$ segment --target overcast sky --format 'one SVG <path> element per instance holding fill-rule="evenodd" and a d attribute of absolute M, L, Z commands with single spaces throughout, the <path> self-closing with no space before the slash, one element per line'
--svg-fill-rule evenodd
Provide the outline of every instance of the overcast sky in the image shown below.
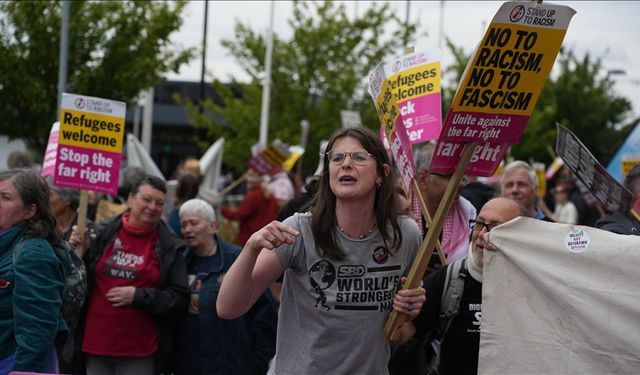
<path fill-rule="evenodd" d="M 624 74 L 614 74 L 616 91 L 625 96 L 633 103 L 633 118 L 640 116 L 640 32 L 638 17 L 640 13 L 640 1 L 559 1 L 554 3 L 568 5 L 576 11 L 564 40 L 564 46 L 571 48 L 581 56 L 588 51 L 592 56 L 601 57 L 606 70 L 624 71 Z M 409 16 L 412 21 L 419 20 L 418 35 L 428 34 L 419 38 L 415 46 L 417 50 L 438 47 L 440 34 L 440 14 L 442 13 L 444 35 L 453 41 L 454 45 L 463 47 L 466 53 L 471 53 L 481 38 L 487 26 L 502 3 L 498 1 L 410 1 L 409 6 Z M 210 1 L 207 38 L 207 77 L 226 79 L 231 76 L 241 80 L 248 78 L 220 43 L 221 39 L 232 39 L 235 22 L 239 21 L 250 25 L 255 31 L 266 32 L 269 24 L 270 1 Z M 184 13 L 185 22 L 179 32 L 173 36 L 173 40 L 186 47 L 202 45 L 204 17 L 204 1 L 190 2 Z M 291 1 L 275 1 L 274 32 L 282 38 L 289 38 L 292 34 L 287 21 L 291 13 L 292 5 Z M 172 74 L 167 78 L 194 81 L 200 80 L 201 59 L 197 58 L 182 69 L 179 75 Z M 350 16 L 363 13 L 370 2 L 343 1 Z M 391 4 L 401 19 L 405 18 L 407 1 L 396 1 Z M 444 68 L 453 60 L 445 49 L 442 63 Z M 390 56 L 401 54 L 402 51 L 390 51 Z"/>

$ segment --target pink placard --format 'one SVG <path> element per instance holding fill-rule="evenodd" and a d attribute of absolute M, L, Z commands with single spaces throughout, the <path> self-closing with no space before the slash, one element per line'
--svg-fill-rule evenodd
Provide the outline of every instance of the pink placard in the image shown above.
<path fill-rule="evenodd" d="M 457 142 L 468 143 L 481 141 L 485 142 L 517 144 L 519 142 L 529 118 L 529 115 L 500 114 L 496 114 L 467 111 L 455 111 L 451 109 L 447 115 L 447 123 L 445 132 L 439 139 L 448 142 Z"/>
<path fill-rule="evenodd" d="M 464 174 L 486 177 L 492 176 L 495 171 L 504 157 L 509 146 L 508 142 L 502 144 L 496 143 L 487 142 L 477 145 Z M 465 143 L 458 143 L 438 141 L 429 171 L 436 173 L 449 174 L 454 172 L 457 165 L 461 158 L 462 153 Z"/>
<path fill-rule="evenodd" d="M 117 194 L 118 181 L 120 166 L 120 153 L 115 153 L 103 151 L 98 151 L 81 147 L 68 145 L 58 145 L 58 161 L 55 167 L 54 179 L 53 181 L 56 186 L 62 186 L 96 191 L 114 195 Z"/>
<path fill-rule="evenodd" d="M 59 125 L 59 122 L 53 123 L 53 125 L 50 133 L 46 150 L 42 165 L 41 174 L 44 177 L 53 174 L 55 171 L 56 158 L 58 145 Z"/>
<path fill-rule="evenodd" d="M 404 127 L 402 119 L 399 116 L 396 118 L 395 129 L 391 134 L 390 145 L 391 150 L 405 187 L 410 190 L 413 186 L 412 184 L 415 177 L 415 170 L 413 156 L 411 150 L 411 144 L 406 130 Z"/>
<path fill-rule="evenodd" d="M 406 129 L 411 144 L 415 144 L 438 138 L 442 127 L 441 114 L 441 92 L 437 92 L 397 103 L 400 111 L 400 116 Z"/>

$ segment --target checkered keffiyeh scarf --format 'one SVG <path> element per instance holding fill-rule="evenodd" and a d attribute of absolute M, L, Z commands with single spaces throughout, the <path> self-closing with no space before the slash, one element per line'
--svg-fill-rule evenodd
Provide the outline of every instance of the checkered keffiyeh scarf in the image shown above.
<path fill-rule="evenodd" d="M 461 205 L 458 203 L 451 208 L 444 221 L 442 233 L 442 248 L 448 260 L 453 255 L 463 242 L 467 241 L 468 231 L 467 223 L 465 223 L 465 216 Z"/>
<path fill-rule="evenodd" d="M 420 230 L 421 238 L 424 238 L 424 227 L 421 209 L 420 206 L 417 196 L 418 195 L 414 193 L 412 199 L 412 210 L 414 214 L 415 219 L 419 229 Z"/>

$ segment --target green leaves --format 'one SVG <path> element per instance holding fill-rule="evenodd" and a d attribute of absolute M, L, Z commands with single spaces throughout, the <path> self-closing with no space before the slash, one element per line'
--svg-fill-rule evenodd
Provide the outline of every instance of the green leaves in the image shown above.
<path fill-rule="evenodd" d="M 542 90 L 537 103 L 526 127 L 520 143 L 511 147 L 512 154 L 516 159 L 541 161 L 549 164 L 552 159 L 547 150 L 548 145 L 554 150 L 557 136 L 555 123 L 559 122 L 572 130 L 602 164 L 606 164 L 630 130 L 623 126 L 631 107 L 629 100 L 616 94 L 611 79 L 603 68 L 600 59 L 593 59 L 588 53 L 579 59 L 572 51 L 561 50 L 554 67 Z M 448 88 L 443 89 L 443 114 L 447 110 L 455 92 L 456 86 L 470 57 L 448 40 L 446 44 L 454 56 L 454 64 L 446 69 L 446 73 L 453 78 Z"/>
<path fill-rule="evenodd" d="M 366 91 L 368 74 L 375 65 L 386 56 L 397 55 L 401 51 L 404 26 L 387 4 L 371 7 L 356 18 L 347 16 L 344 5 L 333 2 L 301 1 L 295 2 L 289 23 L 293 30 L 292 37 L 286 41 L 274 34 L 269 131 L 269 141 L 278 138 L 290 144 L 298 144 L 300 140 L 300 120 L 307 119 L 311 124 L 307 149 L 304 158 L 304 168 L 307 173 L 312 173 L 317 165 L 319 142 L 341 126 L 340 110 L 346 109 L 359 110 L 366 126 L 377 129 L 379 124 L 373 103 Z M 209 134 L 221 134 L 225 136 L 225 163 L 243 169 L 243 163 L 251 157 L 250 146 L 258 142 L 262 87 L 265 71 L 265 37 L 248 26 L 238 23 L 233 39 L 222 41 L 223 45 L 252 79 L 248 84 L 234 84 L 240 91 L 226 90 L 220 91 L 224 104 L 205 103 L 205 108 L 221 117 L 196 116 L 191 110 L 189 117 L 197 127 L 209 129 Z M 415 25 L 409 25 L 406 32 L 410 38 L 415 31 Z M 220 82 L 214 82 L 216 89 L 223 86 Z"/>
<path fill-rule="evenodd" d="M 140 91 L 158 84 L 166 72 L 178 70 L 179 66 L 192 58 L 196 50 L 170 46 L 169 36 L 181 26 L 180 14 L 185 6 L 183 2 L 150 2 L 144 1 L 130 2 L 95 2 L 73 1 L 70 10 L 67 91 L 81 94 L 108 98 L 127 102 L 131 104 Z M 0 132 L 13 138 L 22 137 L 37 152 L 44 153 L 51 124 L 56 120 L 56 114 L 61 15 L 61 1 L 29 2 L 8 1 L 0 3 L 1 22 L 0 49 Z"/>

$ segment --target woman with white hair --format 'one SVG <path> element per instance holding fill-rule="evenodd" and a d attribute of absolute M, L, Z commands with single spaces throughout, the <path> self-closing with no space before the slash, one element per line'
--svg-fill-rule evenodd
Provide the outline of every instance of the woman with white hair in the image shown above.
<path fill-rule="evenodd" d="M 277 313 L 274 300 L 268 290 L 262 294 L 255 305 L 243 316 L 230 320 L 223 320 L 218 317 L 215 306 L 222 279 L 240 253 L 239 248 L 222 240 L 216 233 L 217 225 L 215 213 L 211 205 L 200 199 L 191 199 L 182 204 L 179 211 L 181 230 L 188 247 L 185 254 L 187 265 L 190 293 L 190 301 L 188 309 L 179 317 L 176 341 L 175 373 L 192 375 L 219 373 L 264 374 L 267 370 L 269 361 L 275 352 Z"/>

